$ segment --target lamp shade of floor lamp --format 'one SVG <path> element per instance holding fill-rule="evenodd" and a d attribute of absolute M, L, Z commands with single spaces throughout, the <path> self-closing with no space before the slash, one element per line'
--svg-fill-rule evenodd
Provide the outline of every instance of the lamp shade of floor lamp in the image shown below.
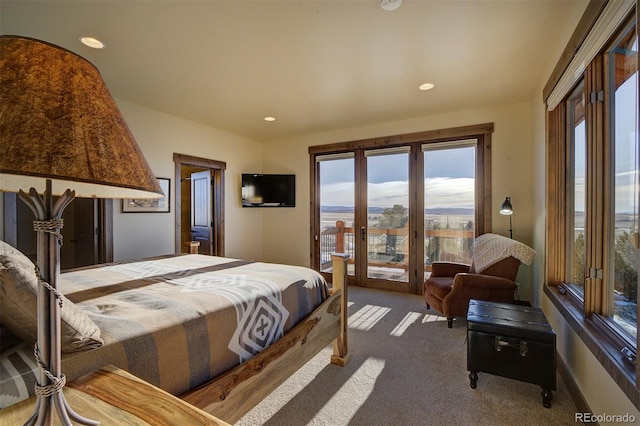
<path fill-rule="evenodd" d="M 512 221 L 513 210 L 511 202 L 510 197 L 506 197 L 505 201 L 501 204 L 500 210 L 500 214 L 504 215 L 508 215 L 509 217 L 510 229 L 509 227 L 510 238 L 513 238 Z"/>
<path fill-rule="evenodd" d="M 34 229 L 37 233 L 37 270 L 39 281 L 37 295 L 37 341 L 35 350 L 40 370 L 36 391 L 37 401 L 32 418 L 27 420 L 27 424 L 51 424 L 55 410 L 62 424 L 69 425 L 71 420 L 84 424 L 99 424 L 74 413 L 63 396 L 64 376 L 61 371 L 60 310 L 58 296 L 59 261 L 63 210 L 75 197 L 100 198 L 160 198 L 163 194 L 158 183 L 96 67 L 77 54 L 49 43 L 25 37 L 2 35 L 0 39 L 0 159 L 0 191 L 17 193 L 35 214 Z"/>

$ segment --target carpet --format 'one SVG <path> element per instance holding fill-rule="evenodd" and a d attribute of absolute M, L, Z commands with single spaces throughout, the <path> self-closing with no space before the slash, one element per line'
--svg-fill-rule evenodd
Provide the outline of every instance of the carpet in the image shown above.
<path fill-rule="evenodd" d="M 349 350 L 353 358 L 345 368 L 330 364 L 331 347 L 327 347 L 236 423 L 240 425 L 296 426 L 301 425 L 490 425 L 575 425 L 574 417 L 577 410 L 561 378 L 557 375 L 557 391 L 553 393 L 552 407 L 548 410 L 542 406 L 541 390 L 539 386 L 479 372 L 478 389 L 471 389 L 466 368 L 466 321 L 457 318 L 451 330 L 447 328 L 446 318 L 427 308 L 421 296 L 355 287 L 349 287 Z"/>

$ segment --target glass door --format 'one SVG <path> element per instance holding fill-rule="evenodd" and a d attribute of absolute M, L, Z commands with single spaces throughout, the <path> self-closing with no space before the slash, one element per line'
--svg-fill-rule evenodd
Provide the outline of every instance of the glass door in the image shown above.
<path fill-rule="evenodd" d="M 476 140 L 472 140 L 423 145 L 424 171 L 424 257 L 425 274 L 430 273 L 432 262 L 437 261 L 446 261 L 470 264 L 472 260 L 473 245 L 476 230 L 475 217 L 475 188 Z"/>
<path fill-rule="evenodd" d="M 348 265 L 348 275 L 355 275 L 355 263 L 356 257 L 355 242 L 355 166 L 353 153 L 322 156 L 317 157 L 319 177 L 319 221 L 320 271 L 330 273 L 332 269 L 331 258 L 331 253 L 346 253 L 350 255 Z"/>
<path fill-rule="evenodd" d="M 410 249 L 409 222 L 409 147 L 365 150 L 366 166 L 366 224 L 362 224 L 360 231 L 361 240 L 366 243 L 366 270 L 367 284 L 378 287 L 408 290 Z"/>

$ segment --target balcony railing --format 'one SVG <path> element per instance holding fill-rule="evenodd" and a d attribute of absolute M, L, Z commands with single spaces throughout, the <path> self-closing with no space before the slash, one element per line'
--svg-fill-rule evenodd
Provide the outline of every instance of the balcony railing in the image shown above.
<path fill-rule="evenodd" d="M 407 272 L 408 266 L 409 242 L 409 233 L 408 225 L 402 228 L 392 228 L 370 227 L 366 229 L 367 241 L 368 265 L 374 267 L 385 267 L 397 269 Z M 424 237 L 425 251 L 425 271 L 430 271 L 432 262 L 439 260 L 470 263 L 475 235 L 473 230 L 465 229 L 446 229 L 426 229 Z M 355 245 L 356 231 L 353 227 L 345 226 L 345 222 L 338 220 L 335 225 L 328 227 L 321 232 L 320 239 L 320 271 L 329 271 L 331 266 L 331 254 L 336 252 L 350 254 L 349 263 L 353 264 L 355 260 Z"/>

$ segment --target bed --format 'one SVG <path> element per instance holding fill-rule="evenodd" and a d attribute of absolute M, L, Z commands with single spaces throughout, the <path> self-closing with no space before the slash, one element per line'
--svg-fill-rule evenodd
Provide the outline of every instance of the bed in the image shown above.
<path fill-rule="evenodd" d="M 319 273 L 307 268 L 193 254 L 168 256 L 93 266 L 62 273 L 59 287 L 66 298 L 62 307 L 63 329 L 63 348 L 62 369 L 68 381 L 109 364 L 119 367 L 230 423 L 237 420 L 319 351 L 334 342 L 333 364 L 345 365 L 349 358 L 346 337 L 346 319 L 345 256 L 334 255 L 334 275 L 331 289 Z M 25 303 L 11 293 L 25 289 L 16 283 L 26 278 L 8 267 L 0 262 L 0 313 L 2 353 L 0 357 L 0 408 L 24 399 L 33 393 L 36 367 L 33 359 L 32 330 L 23 330 L 32 319 L 15 319 L 25 313 Z M 5 244 L 3 252 L 20 257 Z"/>

